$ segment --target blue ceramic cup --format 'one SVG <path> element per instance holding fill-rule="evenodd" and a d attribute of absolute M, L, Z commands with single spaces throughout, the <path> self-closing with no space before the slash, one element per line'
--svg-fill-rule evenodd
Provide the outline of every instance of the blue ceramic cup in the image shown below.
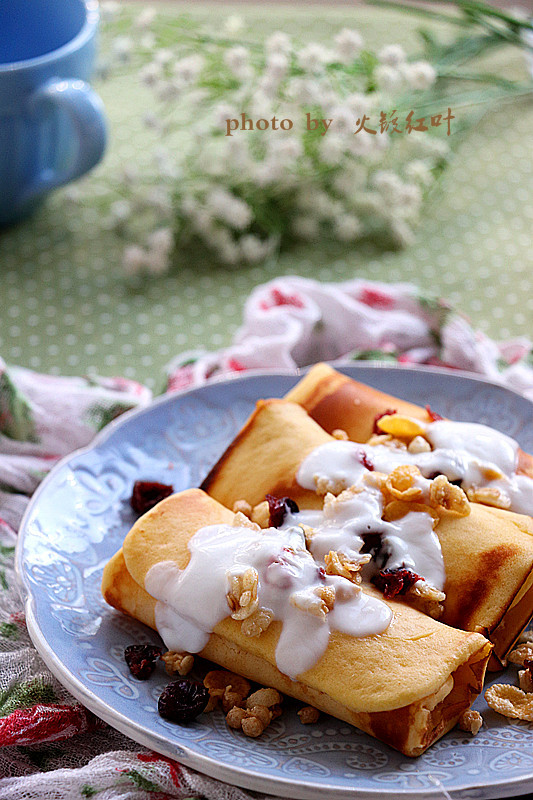
<path fill-rule="evenodd" d="M 0 226 L 6 226 L 21 219 L 34 210 L 51 190 L 77 178 L 92 168 L 102 158 L 106 140 L 106 124 L 101 100 L 87 83 L 94 65 L 98 19 L 98 6 L 96 0 L 0 0 Z"/>

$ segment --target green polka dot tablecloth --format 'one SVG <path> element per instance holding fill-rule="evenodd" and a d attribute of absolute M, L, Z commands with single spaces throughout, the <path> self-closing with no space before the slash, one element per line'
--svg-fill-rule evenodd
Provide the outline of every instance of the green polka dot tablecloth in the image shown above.
<path fill-rule="evenodd" d="M 193 348 L 215 349 L 228 343 L 240 322 L 244 300 L 255 285 L 282 274 L 294 274 L 337 282 L 355 277 L 418 283 L 422 290 L 444 296 L 469 316 L 473 324 L 497 339 L 531 332 L 533 318 L 533 98 L 516 100 L 490 110 L 461 143 L 449 167 L 427 203 L 415 243 L 402 251 L 382 253 L 367 247 L 321 245 L 301 246 L 282 254 L 279 259 L 257 267 L 225 268 L 199 258 L 192 262 L 178 256 L 172 273 L 135 283 L 122 272 L 121 257 L 124 241 L 108 226 L 102 208 L 127 163 L 141 170 L 148 156 L 151 133 L 142 124 L 143 88 L 135 71 L 95 82 L 107 108 L 110 130 L 109 148 L 103 163 L 80 183 L 83 202 L 73 202 L 72 187 L 57 191 L 34 217 L 0 235 L 3 312 L 0 316 L 0 353 L 6 360 L 51 373 L 80 374 L 95 371 L 105 375 L 121 374 L 141 380 L 158 392 L 164 386 L 164 365 L 178 352 Z M 244 18 L 243 36 L 261 35 L 281 28 L 301 41 L 330 38 L 343 27 L 357 27 L 372 46 L 383 42 L 384 32 L 413 51 L 419 20 L 398 12 L 347 6 L 210 5 L 186 4 L 189 14 L 212 21 L 236 12 Z M 494 56 L 493 68 L 526 79 L 522 52 Z M 183 12 L 182 4 L 161 4 L 161 15 Z M 125 6 L 132 19 L 143 6 L 133 3 Z M 112 32 L 103 25 L 103 47 Z"/>

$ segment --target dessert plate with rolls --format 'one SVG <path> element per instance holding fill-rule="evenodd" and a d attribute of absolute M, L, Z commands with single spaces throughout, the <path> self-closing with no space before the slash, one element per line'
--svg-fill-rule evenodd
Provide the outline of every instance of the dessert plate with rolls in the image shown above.
<path fill-rule="evenodd" d="M 501 386 L 453 372 L 353 364 L 337 367 L 319 364 L 301 373 L 251 373 L 159 400 L 110 424 L 89 447 L 62 461 L 38 489 L 23 520 L 17 554 L 30 634 L 42 657 L 61 682 L 94 713 L 141 744 L 228 783 L 281 797 L 317 797 L 497 798 L 533 791 L 533 634 L 526 629 L 533 614 L 533 418 L 533 403 Z"/>

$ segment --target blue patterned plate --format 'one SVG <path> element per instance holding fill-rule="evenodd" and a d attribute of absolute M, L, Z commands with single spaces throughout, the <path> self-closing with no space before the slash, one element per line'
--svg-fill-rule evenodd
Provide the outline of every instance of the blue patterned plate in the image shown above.
<path fill-rule="evenodd" d="M 528 724 L 508 720 L 488 710 L 482 697 L 474 706 L 484 714 L 486 724 L 476 738 L 455 729 L 416 760 L 405 757 L 338 720 L 324 716 L 317 725 L 302 726 L 290 701 L 288 710 L 256 741 L 226 727 L 222 713 L 202 715 L 196 723 L 181 727 L 163 720 L 156 711 L 157 698 L 167 681 L 161 669 L 146 683 L 131 678 L 122 655 L 127 644 L 159 641 L 156 633 L 108 608 L 99 594 L 103 565 L 120 546 L 135 517 L 128 502 L 135 479 L 152 479 L 173 484 L 176 491 L 199 484 L 261 397 L 282 396 L 298 379 L 290 373 L 270 374 L 250 374 L 177 395 L 162 397 L 145 410 L 127 414 L 107 427 L 88 449 L 77 452 L 57 466 L 37 490 L 22 524 L 16 560 L 26 596 L 27 625 L 36 647 L 53 673 L 87 708 L 138 742 L 216 778 L 245 788 L 292 798 L 434 798 L 496 798 L 533 791 L 533 737 Z M 344 370 L 355 378 L 411 401 L 428 404 L 441 414 L 463 420 L 487 423 L 517 438 L 525 450 L 533 451 L 533 404 L 514 393 L 484 381 L 443 371 L 352 365 Z M 516 671 L 510 668 L 506 679 L 516 682 Z"/>

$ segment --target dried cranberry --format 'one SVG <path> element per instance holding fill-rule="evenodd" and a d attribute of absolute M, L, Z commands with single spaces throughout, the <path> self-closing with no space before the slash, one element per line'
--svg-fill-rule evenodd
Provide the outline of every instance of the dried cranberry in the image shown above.
<path fill-rule="evenodd" d="M 359 455 L 359 459 L 361 463 L 367 470 L 372 471 L 374 470 L 374 466 L 370 459 L 365 451 L 360 451 L 358 455 Z"/>
<path fill-rule="evenodd" d="M 375 434 L 380 434 L 381 432 L 377 424 L 380 419 L 385 416 L 392 415 L 397 413 L 396 409 L 388 409 L 378 414 L 374 417 L 373 432 Z"/>
<path fill-rule="evenodd" d="M 278 498 L 267 493 L 266 498 L 269 508 L 269 526 L 272 527 L 279 528 L 283 523 L 287 513 L 299 513 L 299 508 L 295 501 L 288 497 Z"/>
<path fill-rule="evenodd" d="M 158 705 L 159 714 L 164 718 L 174 722 L 188 722 L 193 720 L 205 709 L 209 699 L 208 689 L 201 683 L 185 680 L 178 680 L 166 686 L 159 698 Z"/>
<path fill-rule="evenodd" d="M 429 405 L 426 405 L 425 408 L 428 415 L 432 422 L 438 421 L 444 419 L 441 415 L 431 409 Z"/>
<path fill-rule="evenodd" d="M 321 580 L 325 580 L 326 578 L 326 571 L 324 567 L 318 566 L 317 569 L 317 574 L 319 579 Z"/>
<path fill-rule="evenodd" d="M 156 661 L 162 656 L 162 648 L 151 645 L 131 645 L 126 648 L 124 654 L 125 660 L 133 676 L 141 680 L 146 680 L 151 676 L 156 666 Z"/>
<path fill-rule="evenodd" d="M 162 483 L 147 481 L 135 481 L 130 502 L 132 507 L 137 513 L 142 514 L 154 507 L 156 504 L 173 493 L 173 487 Z"/>
<path fill-rule="evenodd" d="M 383 594 L 386 599 L 391 599 L 398 595 L 402 595 L 406 593 L 416 581 L 421 580 L 420 576 L 404 567 L 399 567 L 390 569 L 383 569 L 371 579 L 374 584 Z"/>

